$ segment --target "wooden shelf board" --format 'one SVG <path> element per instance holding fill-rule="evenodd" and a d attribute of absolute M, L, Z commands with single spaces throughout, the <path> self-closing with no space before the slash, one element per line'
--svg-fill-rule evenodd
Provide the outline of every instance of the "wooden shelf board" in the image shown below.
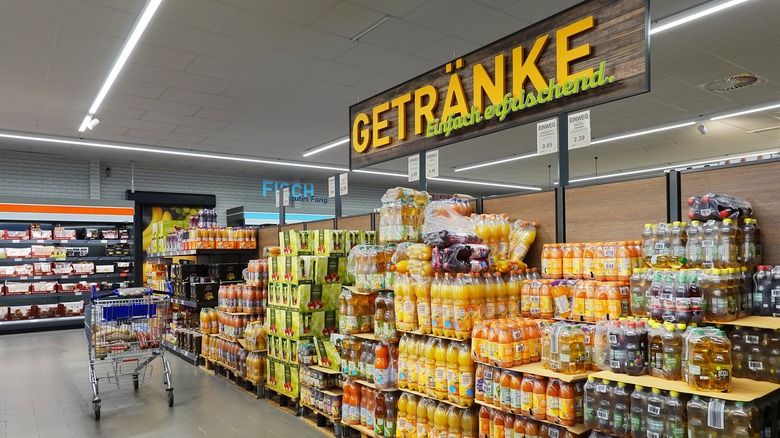
<path fill-rule="evenodd" d="M 493 367 L 496 368 L 505 369 L 511 371 L 542 376 L 550 378 L 556 378 L 566 382 L 573 382 L 585 380 L 589 377 L 588 376 L 594 373 L 593 371 L 588 371 L 584 373 L 574 374 L 563 374 L 543 367 L 541 362 L 532 362 L 534 363 L 525 364 L 509 368 Z M 484 365 L 493 366 L 488 364 Z"/>

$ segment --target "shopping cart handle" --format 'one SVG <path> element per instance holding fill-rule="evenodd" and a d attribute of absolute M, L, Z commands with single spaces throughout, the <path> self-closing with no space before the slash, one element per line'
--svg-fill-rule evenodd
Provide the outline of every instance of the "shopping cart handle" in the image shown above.
<path fill-rule="evenodd" d="M 165 282 L 166 286 L 166 291 L 158 291 L 158 293 L 160 293 L 170 296 L 168 297 L 172 297 L 174 294 L 173 288 L 171 282 L 167 281 Z"/>
<path fill-rule="evenodd" d="M 95 286 L 91 286 L 91 301 L 93 302 L 106 297 L 115 295 L 115 291 L 103 291 L 102 293 L 98 294 L 98 292 Z"/>

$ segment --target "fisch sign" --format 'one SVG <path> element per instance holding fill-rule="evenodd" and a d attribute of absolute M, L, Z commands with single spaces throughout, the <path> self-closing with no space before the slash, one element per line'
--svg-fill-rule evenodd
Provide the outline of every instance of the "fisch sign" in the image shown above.
<path fill-rule="evenodd" d="M 582 3 L 366 100 L 350 107 L 350 167 L 354 169 L 539 120 L 649 91 L 648 0 L 591 0 Z"/>

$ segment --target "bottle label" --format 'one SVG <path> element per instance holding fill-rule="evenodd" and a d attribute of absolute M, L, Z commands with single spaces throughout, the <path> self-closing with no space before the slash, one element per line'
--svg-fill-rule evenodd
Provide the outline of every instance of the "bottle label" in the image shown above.
<path fill-rule="evenodd" d="M 755 335 L 745 335 L 744 338 L 746 343 L 751 344 L 759 344 L 760 339 L 759 336 Z"/>
<path fill-rule="evenodd" d="M 599 408 L 598 410 L 597 408 L 596 415 L 599 420 L 609 421 L 609 411 L 604 409 Z"/>
<path fill-rule="evenodd" d="M 518 389 L 510 389 L 510 405 L 512 409 L 521 409 L 522 405 L 522 392 Z"/>
<path fill-rule="evenodd" d="M 607 391 L 608 386 L 605 384 L 597 384 L 596 387 L 596 391 L 600 393 L 606 393 Z"/>
<path fill-rule="evenodd" d="M 647 433 L 647 438 L 662 438 L 661 434 L 657 432 L 655 432 L 648 430 Z"/>
<path fill-rule="evenodd" d="M 725 429 L 725 417 L 724 413 L 725 407 L 725 401 L 720 399 L 711 399 L 708 405 L 707 418 L 707 423 L 708 427 L 721 430 Z"/>
<path fill-rule="evenodd" d="M 748 363 L 750 371 L 764 371 L 763 362 L 759 361 L 749 361 Z"/>
<path fill-rule="evenodd" d="M 692 364 L 689 364 L 688 368 L 689 372 L 689 374 L 697 376 L 701 375 L 701 366 Z"/>
<path fill-rule="evenodd" d="M 648 406 L 648 413 L 652 415 L 660 415 L 661 411 L 661 407 L 650 404 Z"/>
<path fill-rule="evenodd" d="M 714 245 L 714 241 L 712 240 L 707 239 L 701 241 L 701 246 L 705 248 L 712 248 Z"/>
<path fill-rule="evenodd" d="M 632 432 L 636 432 L 641 431 L 642 425 L 642 421 L 643 417 L 640 415 L 636 414 L 632 414 L 631 417 L 631 430 Z"/>
<path fill-rule="evenodd" d="M 525 412 L 527 412 L 531 410 L 532 406 L 532 394 L 529 392 L 521 392 L 521 409 Z"/>

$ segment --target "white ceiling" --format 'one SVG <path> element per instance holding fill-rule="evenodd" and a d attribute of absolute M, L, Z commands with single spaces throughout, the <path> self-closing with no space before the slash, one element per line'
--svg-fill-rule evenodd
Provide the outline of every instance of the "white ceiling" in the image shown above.
<path fill-rule="evenodd" d="M 249 156 L 348 166 L 347 145 L 304 159 L 303 151 L 348 134 L 348 106 L 577 3 L 573 0 L 524 1 L 520 0 L 165 0 L 97 115 L 103 123 L 82 135 L 76 131 L 145 2 L 140 0 L 2 0 L 0 8 L 0 129 L 5 130 Z M 767 102 L 780 101 L 780 14 L 776 0 L 751 0 L 732 9 L 651 37 L 651 93 L 592 108 L 593 137 L 600 137 Z M 598 156 L 598 174 L 777 147 L 780 130 L 748 135 L 746 130 L 780 125 L 780 110 L 707 123 L 708 135 L 699 135 L 695 126 L 585 148 L 571 152 L 571 178 L 593 175 Z M 440 175 L 544 186 L 557 176 L 554 155 L 455 173 L 454 167 L 535 151 L 534 129 L 526 126 L 442 148 Z M 136 160 L 137 165 L 160 164 L 160 156 L 141 152 L 117 152 L 79 147 L 2 141 L 0 148 L 113 161 Z M 292 169 L 187 158 L 164 161 L 192 169 L 209 169 L 272 176 L 296 175 L 323 179 L 334 171 Z M 698 87 L 701 83 L 748 71 L 767 79 L 764 84 L 718 95 Z M 705 0 L 650 0 L 653 21 L 701 4 Z M 402 184 L 405 180 L 354 174 L 352 182 Z M 348 40 L 387 14 L 392 18 L 353 44 Z M 469 186 L 434 183 L 434 191 L 482 192 Z M 378 170 L 406 171 L 404 159 L 373 166 Z"/>

